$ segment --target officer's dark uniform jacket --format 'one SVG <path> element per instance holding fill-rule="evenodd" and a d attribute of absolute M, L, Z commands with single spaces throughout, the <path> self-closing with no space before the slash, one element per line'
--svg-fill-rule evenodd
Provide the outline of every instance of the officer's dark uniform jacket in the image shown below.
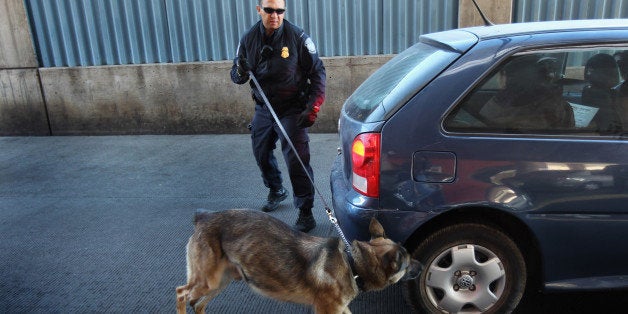
<path fill-rule="evenodd" d="M 249 79 L 247 75 L 239 76 L 237 72 L 237 61 L 240 56 L 244 56 L 252 67 L 252 71 L 262 87 L 269 101 L 278 115 L 283 116 L 299 113 L 307 107 L 320 106 L 324 100 L 326 74 L 324 66 L 319 57 L 313 42 L 302 29 L 284 19 L 281 27 L 270 36 L 265 36 L 265 29 L 261 21 L 257 23 L 248 31 L 241 38 L 231 72 L 231 80 L 237 84 L 244 84 Z M 263 99 L 251 81 L 252 96 L 258 105 L 264 105 Z M 262 50 L 265 45 L 272 47 L 272 55 L 268 57 L 262 56 Z M 303 95 L 304 90 L 309 90 L 308 95 Z M 311 85 L 307 87 L 308 78 Z"/>

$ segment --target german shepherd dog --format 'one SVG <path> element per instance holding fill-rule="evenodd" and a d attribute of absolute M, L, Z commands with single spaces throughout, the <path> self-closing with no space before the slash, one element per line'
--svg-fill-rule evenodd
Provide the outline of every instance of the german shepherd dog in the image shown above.
<path fill-rule="evenodd" d="M 187 284 L 176 288 L 178 314 L 185 313 L 187 301 L 197 313 L 204 313 L 207 303 L 218 294 L 233 280 L 244 280 L 255 292 L 282 301 L 312 305 L 316 313 L 350 313 L 348 305 L 357 296 L 359 291 L 369 291 L 382 289 L 402 279 L 416 278 L 421 270 L 420 264 L 412 259 L 404 247 L 386 238 L 382 225 L 372 218 L 369 229 L 372 238 L 369 242 L 353 241 L 351 249 L 353 264 L 346 253 L 343 241 L 338 238 L 323 238 L 309 235 L 295 230 L 280 220 L 262 212 L 242 208 L 223 211 L 210 212 L 199 209 L 194 216 L 194 232 L 187 243 Z"/>

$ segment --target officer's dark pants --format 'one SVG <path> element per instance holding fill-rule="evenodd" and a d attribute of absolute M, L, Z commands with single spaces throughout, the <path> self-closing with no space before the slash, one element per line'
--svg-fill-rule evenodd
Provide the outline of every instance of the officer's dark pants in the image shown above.
<path fill-rule="evenodd" d="M 282 177 L 273 151 L 276 147 L 277 139 L 281 141 L 282 152 L 287 165 L 294 196 L 294 207 L 301 209 L 309 209 L 313 208 L 314 189 L 298 159 L 283 135 L 279 127 L 275 122 L 268 108 L 264 105 L 256 104 L 255 112 L 251 126 L 252 147 L 257 164 L 261 171 L 264 184 L 271 189 L 279 189 L 282 185 Z M 309 174 L 313 179 L 313 172 L 310 164 L 309 138 L 307 130 L 297 127 L 298 113 L 280 118 L 281 123 L 294 145 Z"/>

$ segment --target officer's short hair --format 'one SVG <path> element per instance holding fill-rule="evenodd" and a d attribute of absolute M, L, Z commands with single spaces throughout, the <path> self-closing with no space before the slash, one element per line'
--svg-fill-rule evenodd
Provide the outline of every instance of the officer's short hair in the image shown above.
<path fill-rule="evenodd" d="M 262 6 L 262 4 L 264 0 L 259 0 L 259 6 Z M 284 0 L 284 3 L 288 1 Z"/>

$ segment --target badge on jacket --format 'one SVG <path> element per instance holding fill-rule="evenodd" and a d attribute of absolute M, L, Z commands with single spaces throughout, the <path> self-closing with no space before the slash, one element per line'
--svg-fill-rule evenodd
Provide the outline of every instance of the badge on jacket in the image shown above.
<path fill-rule="evenodd" d="M 289 57 L 289 52 L 288 47 L 283 47 L 281 53 L 281 57 L 284 58 L 284 59 Z"/>

